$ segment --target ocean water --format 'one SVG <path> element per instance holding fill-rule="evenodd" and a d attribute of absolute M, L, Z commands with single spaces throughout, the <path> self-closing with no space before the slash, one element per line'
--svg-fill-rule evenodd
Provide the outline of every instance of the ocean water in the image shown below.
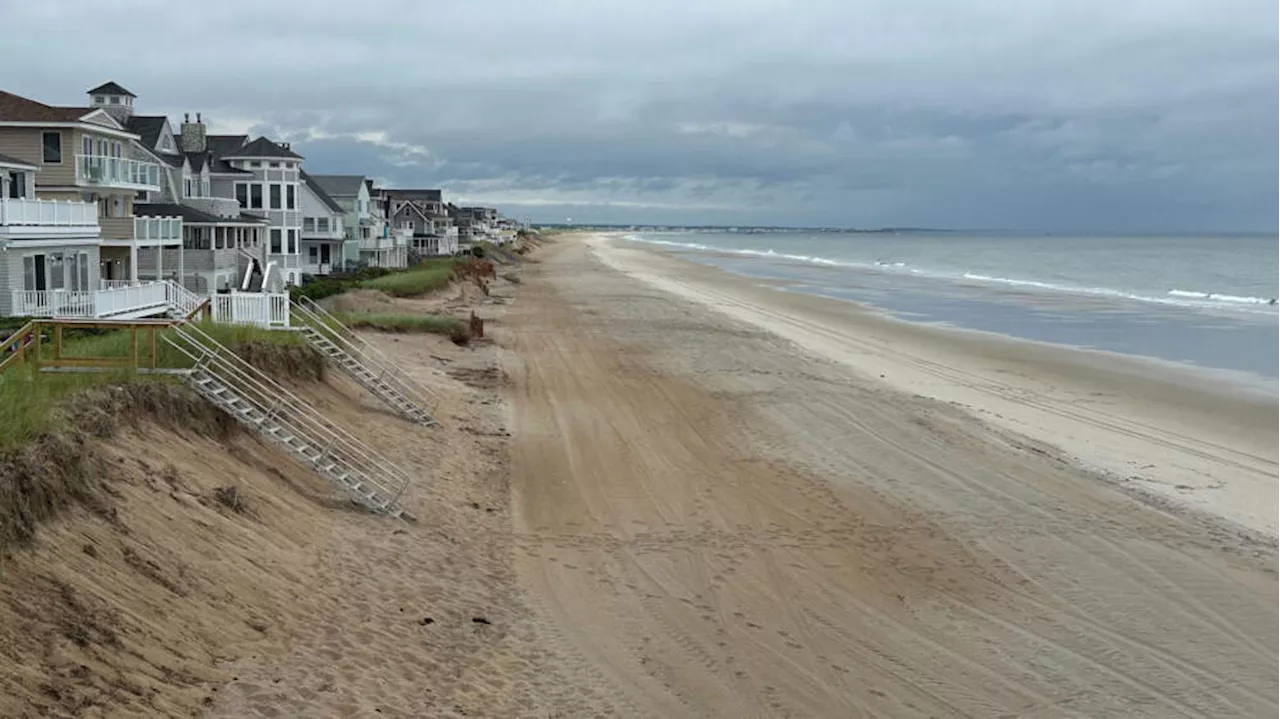
<path fill-rule="evenodd" d="M 1279 283 L 1277 237 L 1249 235 L 1197 236 L 1115 236 L 987 235 L 948 233 L 754 233 L 698 231 L 673 233 L 632 233 L 628 240 L 658 245 L 692 259 L 745 275 L 783 281 L 786 289 L 850 300 L 882 309 L 902 319 L 998 333 L 1021 338 L 1158 359 L 1210 370 L 1227 370 L 1242 382 L 1257 380 L 1266 388 L 1276 387 L 1280 319 L 1275 302 Z"/>

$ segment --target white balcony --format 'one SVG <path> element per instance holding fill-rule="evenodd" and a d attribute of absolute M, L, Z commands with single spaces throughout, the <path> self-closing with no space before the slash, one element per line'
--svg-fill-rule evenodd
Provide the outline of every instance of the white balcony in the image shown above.
<path fill-rule="evenodd" d="M 76 184 L 82 186 L 157 191 L 161 189 L 161 167 L 155 163 L 120 157 L 76 154 Z"/>
<path fill-rule="evenodd" d="M 134 222 L 134 240 L 151 244 L 172 244 L 181 243 L 183 238 L 183 225 L 181 217 L 135 217 Z"/>
<path fill-rule="evenodd" d="M 0 237 L 10 238 L 59 236 L 96 237 L 100 235 L 96 204 L 83 202 L 28 199 L 0 198 Z"/>
<path fill-rule="evenodd" d="M 12 291 L 13 315 L 20 316 L 59 318 L 81 318 L 140 317 L 165 312 L 169 306 L 166 282 L 148 282 L 147 283 L 107 286 L 102 289 L 81 291 L 67 290 L 48 290 L 38 291 L 18 290 Z"/>

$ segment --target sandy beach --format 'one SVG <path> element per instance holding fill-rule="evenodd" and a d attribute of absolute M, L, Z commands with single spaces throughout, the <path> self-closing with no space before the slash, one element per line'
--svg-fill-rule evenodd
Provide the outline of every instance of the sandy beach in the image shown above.
<path fill-rule="evenodd" d="M 1237 397 L 1060 360 L 1037 349 L 927 331 L 595 237 L 566 236 L 537 250 L 528 264 L 505 267 L 487 295 L 459 284 L 424 300 L 354 292 L 341 302 L 401 312 L 475 312 L 486 319 L 486 339 L 460 348 L 439 335 L 364 334 L 437 394 L 435 429 L 407 423 L 343 375 L 290 381 L 295 391 L 418 478 L 404 499 L 419 521 L 410 524 L 351 510 L 322 480 L 253 435 L 210 437 L 142 420 L 99 448 L 111 501 L 68 510 L 0 564 L 0 716 L 415 717 L 1252 717 L 1276 714 L 1276 549 L 1266 530 L 1275 490 L 1250 474 L 1274 469 L 1275 454 L 1248 425 L 1276 421 Z M 1142 485 L 1083 469 L 1086 441 L 1144 464 Z M 1155 491 L 1173 470 L 1219 478 L 1213 504 Z M 232 511 L 214 499 L 227 484 L 239 488 L 245 508 Z M 1081 443 L 1073 448 L 1037 433 L 1037 421 Z M 1237 476 L 1258 489 L 1251 508 L 1238 494 Z M 1218 425 L 1182 416 L 1193 405 Z"/>
<path fill-rule="evenodd" d="M 1030 349 L 920 332 L 814 298 L 799 297 L 598 237 L 563 240 L 530 273 L 507 322 L 504 362 L 511 376 L 513 519 L 520 581 L 556 649 L 574 660 L 573 676 L 613 697 L 602 713 L 629 716 L 1261 716 L 1276 712 L 1276 552 L 1265 531 L 1274 527 L 1275 411 L 1103 367 L 1077 366 Z M 1238 482 L 1209 503 L 1161 501 L 1161 482 Z M 1100 466 L 1123 459 L 1142 491 L 1080 468 L 1077 459 Z M 1249 532 L 1189 506 L 1221 512 L 1257 531 Z M 1191 406 L 1200 417 L 1177 416 Z"/>

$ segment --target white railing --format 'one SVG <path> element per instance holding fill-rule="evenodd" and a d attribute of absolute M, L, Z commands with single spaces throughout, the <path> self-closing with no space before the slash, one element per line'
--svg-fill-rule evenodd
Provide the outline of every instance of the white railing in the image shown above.
<path fill-rule="evenodd" d="M 369 238 L 361 238 L 359 244 L 359 248 L 363 250 L 374 250 L 387 249 L 393 246 L 391 237 L 371 237 Z"/>
<path fill-rule="evenodd" d="M 279 266 L 286 269 L 299 269 L 301 265 L 301 258 L 299 254 L 279 253 L 269 253 L 266 260 L 270 263 L 275 263 Z"/>
<path fill-rule="evenodd" d="M 48 317 L 106 317 L 149 310 L 163 311 L 167 304 L 165 284 L 159 281 L 133 285 L 129 284 L 96 290 L 16 290 L 12 292 L 13 314 L 17 316 Z"/>
<path fill-rule="evenodd" d="M 252 325 L 269 328 L 288 328 L 290 319 L 290 306 L 288 294 L 244 292 L 236 292 L 229 294 L 214 295 L 212 299 L 212 318 L 215 322 Z"/>
<path fill-rule="evenodd" d="M 138 284 L 138 282 L 131 280 L 118 280 L 100 279 L 98 288 L 104 290 L 130 286 L 131 285 Z"/>
<path fill-rule="evenodd" d="M 173 280 L 165 280 L 166 305 L 178 311 L 184 317 L 188 316 L 205 301 L 206 297 L 189 290 L 181 284 Z"/>
<path fill-rule="evenodd" d="M 76 180 L 78 184 L 101 186 L 118 186 L 158 191 L 161 187 L 160 178 L 160 166 L 155 163 L 120 157 L 97 155 L 76 154 Z"/>
<path fill-rule="evenodd" d="M 182 219 L 178 217 L 134 217 L 134 240 L 151 240 L 177 242 L 182 242 Z"/>
<path fill-rule="evenodd" d="M 0 198 L 0 225 L 25 225 L 87 227 L 96 227 L 98 223 L 97 204 L 88 202 L 27 199 Z"/>

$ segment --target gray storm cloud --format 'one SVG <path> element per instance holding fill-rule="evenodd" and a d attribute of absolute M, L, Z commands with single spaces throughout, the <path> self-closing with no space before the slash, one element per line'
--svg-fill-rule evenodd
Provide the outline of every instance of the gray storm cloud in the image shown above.
<path fill-rule="evenodd" d="M 615 2 L 492 0 L 462 3 L 221 2 L 194 15 L 164 2 L 120 2 L 105 14 L 95 2 L 54 1 L 0 5 L 0 87 L 52 103 L 82 103 L 84 89 L 113 78 L 138 93 L 142 112 L 203 111 L 225 129 L 260 131 L 292 140 L 316 171 L 361 172 L 401 186 L 441 186 L 457 197 L 500 204 L 510 214 L 595 221 L 1110 230 L 1274 230 L 1277 212 L 1277 8 L 1267 1 L 1008 2 Z"/>

